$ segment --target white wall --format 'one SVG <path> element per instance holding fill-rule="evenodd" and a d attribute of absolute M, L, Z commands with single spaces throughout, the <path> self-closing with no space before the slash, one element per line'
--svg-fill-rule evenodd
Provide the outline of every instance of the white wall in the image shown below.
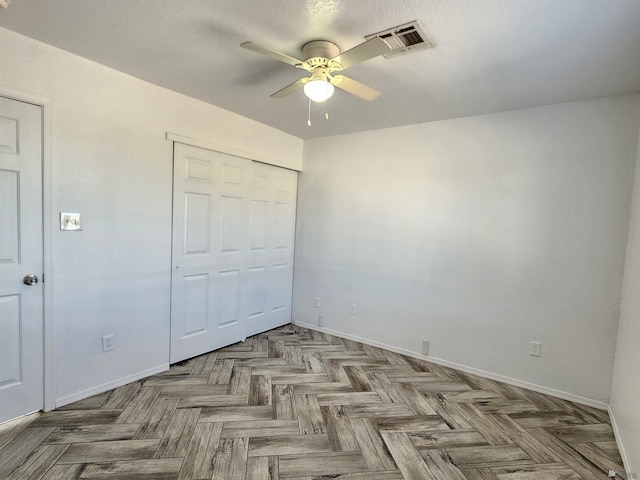
<path fill-rule="evenodd" d="M 640 96 L 622 96 L 423 124 L 306 141 L 304 147 L 304 172 L 300 175 L 293 317 L 298 324 L 316 325 L 318 314 L 324 315 L 324 328 L 417 353 L 424 338 L 430 340 L 431 357 L 606 404 L 609 398 L 640 111 Z M 538 358 L 527 355 L 529 340 L 542 341 L 542 356 Z M 357 304 L 357 315 L 348 315 L 348 304 Z M 321 308 L 312 307 L 315 295 L 321 298 Z"/>
<path fill-rule="evenodd" d="M 52 250 L 53 314 L 56 356 L 56 398 L 64 402 L 126 378 L 168 365 L 170 277 L 172 143 L 164 139 L 168 131 L 277 160 L 282 165 L 298 169 L 302 158 L 302 140 L 216 107 L 158 87 L 4 29 L 0 29 L 0 86 L 50 98 L 53 102 L 52 149 Z M 81 212 L 84 230 L 80 232 L 60 232 L 56 226 L 59 211 Z M 101 336 L 115 334 L 115 351 L 105 354 L 101 350 Z"/>
<path fill-rule="evenodd" d="M 616 350 L 610 410 L 614 419 L 618 438 L 627 471 L 640 475 L 640 314 L 640 249 L 640 167 L 636 166 L 634 192 L 631 210 L 631 217 L 625 263 L 625 272 L 623 285 L 621 309 Z M 640 165 L 640 141 L 639 143 L 637 165 Z"/>

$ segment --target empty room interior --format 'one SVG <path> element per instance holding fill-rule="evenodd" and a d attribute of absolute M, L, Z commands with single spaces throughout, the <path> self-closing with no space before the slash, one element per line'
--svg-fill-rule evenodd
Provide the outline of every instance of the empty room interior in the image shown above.
<path fill-rule="evenodd" d="M 207 0 L 0 0 L 0 478 L 15 479 L 499 480 L 640 479 L 640 44 L 640 2 L 633 0 L 289 0 L 283 1 Z"/>

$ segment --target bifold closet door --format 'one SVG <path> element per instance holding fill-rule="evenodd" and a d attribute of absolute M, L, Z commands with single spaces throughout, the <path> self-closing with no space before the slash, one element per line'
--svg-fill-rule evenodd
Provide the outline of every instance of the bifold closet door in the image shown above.
<path fill-rule="evenodd" d="M 196 147 L 176 143 L 174 153 L 173 233 L 171 330 L 171 364 L 242 340 L 247 336 L 290 322 L 297 172 L 257 163 L 250 160 Z"/>

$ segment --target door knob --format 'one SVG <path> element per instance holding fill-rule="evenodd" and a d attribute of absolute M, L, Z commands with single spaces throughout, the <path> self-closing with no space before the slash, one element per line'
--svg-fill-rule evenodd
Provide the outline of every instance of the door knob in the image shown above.
<path fill-rule="evenodd" d="M 38 279 L 37 275 L 33 274 L 27 274 L 23 279 L 23 283 L 27 285 L 34 285 L 38 283 Z"/>

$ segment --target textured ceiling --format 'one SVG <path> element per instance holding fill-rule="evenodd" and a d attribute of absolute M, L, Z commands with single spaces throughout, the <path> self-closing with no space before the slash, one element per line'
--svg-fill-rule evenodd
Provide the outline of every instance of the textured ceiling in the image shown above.
<path fill-rule="evenodd" d="M 640 0 L 212 0 L 14 0 L 8 9 L 0 11 L 0 26 L 15 31 L 175 91 L 181 92 L 259 121 L 304 139 L 617 94 L 640 92 Z M 306 125 L 308 104 L 301 90 L 284 99 L 272 99 L 269 95 L 301 77 L 304 72 L 239 47 L 242 42 L 251 41 L 300 59 L 302 44 L 315 39 L 332 40 L 344 51 L 364 41 L 365 35 L 417 19 L 437 47 L 390 59 L 379 57 L 347 70 L 346 74 L 383 92 L 374 102 L 366 102 L 339 90 L 328 103 L 330 119 L 325 121 L 323 105 L 314 105 L 312 127 Z"/>

